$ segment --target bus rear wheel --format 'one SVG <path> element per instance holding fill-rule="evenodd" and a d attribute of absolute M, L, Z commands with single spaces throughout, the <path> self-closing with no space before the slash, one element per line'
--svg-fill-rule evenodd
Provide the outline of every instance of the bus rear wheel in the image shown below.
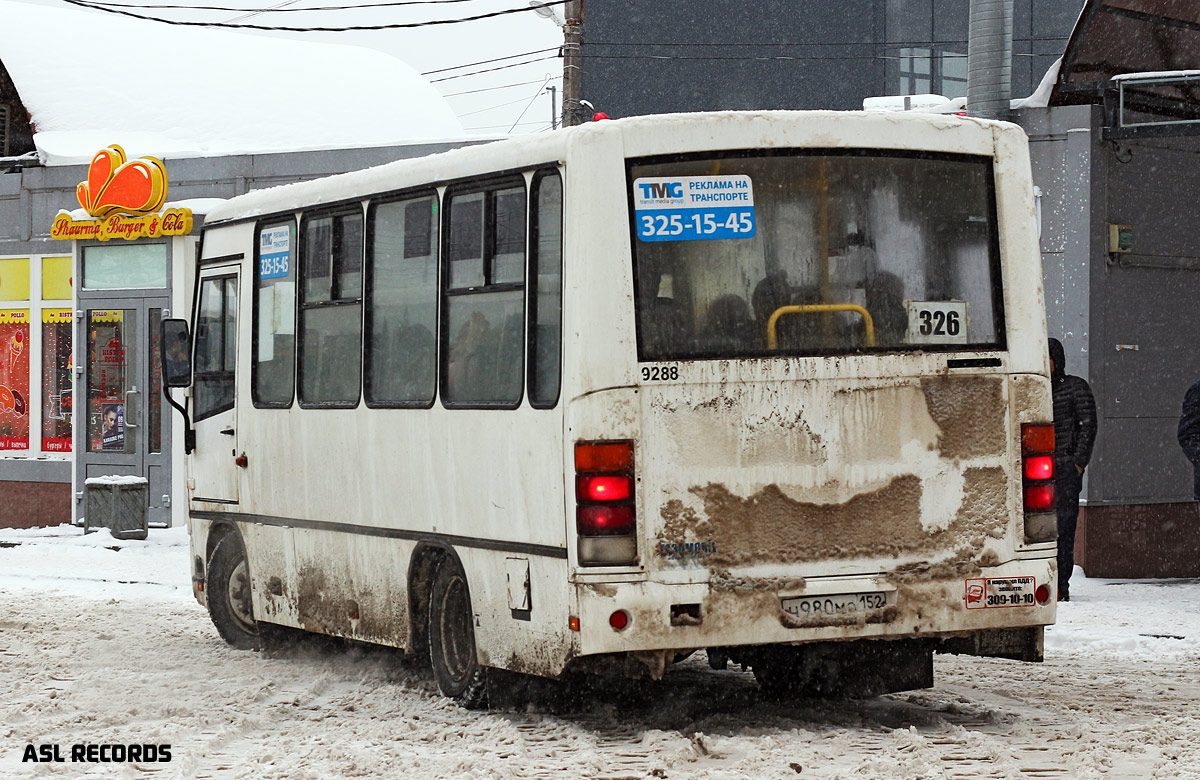
<path fill-rule="evenodd" d="M 221 637 L 235 648 L 251 650 L 260 648 L 260 631 L 254 619 L 248 561 L 244 546 L 236 533 L 229 533 L 219 540 L 214 548 L 209 561 L 206 580 L 208 605 L 210 616 Z"/>
<path fill-rule="evenodd" d="M 480 709 L 487 705 L 487 671 L 479 664 L 474 635 L 470 595 L 465 575 L 457 564 L 447 561 L 438 568 L 431 591 L 431 601 L 429 613 L 429 643 L 432 668 L 440 691 L 467 709 Z"/>

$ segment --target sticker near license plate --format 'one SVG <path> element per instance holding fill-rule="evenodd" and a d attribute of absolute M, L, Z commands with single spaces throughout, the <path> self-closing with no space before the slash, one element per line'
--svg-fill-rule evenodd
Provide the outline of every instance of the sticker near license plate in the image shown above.
<path fill-rule="evenodd" d="M 831 618 L 866 618 L 869 622 L 872 618 L 879 619 L 886 609 L 895 604 L 895 596 L 894 592 L 873 592 L 787 598 L 781 600 L 782 609 L 790 615 L 802 621 L 812 621 L 816 622 Z"/>
<path fill-rule="evenodd" d="M 971 609 L 1034 606 L 1036 583 L 1034 576 L 1024 577 L 966 579 L 966 608 Z"/>

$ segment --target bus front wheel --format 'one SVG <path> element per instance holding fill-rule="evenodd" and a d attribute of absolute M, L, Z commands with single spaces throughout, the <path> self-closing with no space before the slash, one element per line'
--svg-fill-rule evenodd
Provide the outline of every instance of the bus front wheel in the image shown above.
<path fill-rule="evenodd" d="M 221 637 L 235 648 L 251 650 L 260 648 L 260 633 L 253 616 L 249 570 L 245 549 L 237 534 L 231 532 L 220 539 L 214 548 L 208 564 L 206 580 L 208 605 L 211 618 Z"/>
<path fill-rule="evenodd" d="M 478 709 L 487 705 L 486 669 L 479 665 L 475 642 L 470 596 L 465 575 L 455 563 L 447 561 L 438 568 L 431 591 L 431 601 L 429 613 L 429 643 L 432 666 L 440 691 L 467 709 Z"/>

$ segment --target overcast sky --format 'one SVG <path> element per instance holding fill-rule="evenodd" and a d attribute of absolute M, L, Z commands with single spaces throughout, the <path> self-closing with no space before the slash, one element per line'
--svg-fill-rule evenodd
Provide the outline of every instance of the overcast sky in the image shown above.
<path fill-rule="evenodd" d="M 470 22 L 404 29 L 336 32 L 266 32 L 258 33 L 368 47 L 387 52 L 428 76 L 471 134 L 496 135 L 548 131 L 551 121 L 551 96 L 546 87 L 556 87 L 561 111 L 562 60 L 557 56 L 563 33 L 556 22 L 528 11 Z M 469 17 L 507 9 L 528 9 L 528 0 L 461 0 L 457 2 L 428 2 L 391 6 L 382 5 L 385 0 L 142 0 L 141 5 L 224 6 L 248 11 L 170 10 L 121 9 L 132 12 L 179 20 L 235 23 L 288 27 L 348 27 L 422 22 Z M 354 6 L 340 10 L 248 13 L 263 8 L 310 9 L 334 6 Z M 42 5 L 79 9 L 61 0 L 25 0 Z M 126 5 L 139 4 L 139 0 L 109 0 Z"/>

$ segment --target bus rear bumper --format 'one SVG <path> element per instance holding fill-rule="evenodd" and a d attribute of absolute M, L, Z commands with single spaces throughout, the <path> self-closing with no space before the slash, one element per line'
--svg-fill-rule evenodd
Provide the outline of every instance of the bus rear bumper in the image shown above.
<path fill-rule="evenodd" d="M 951 579 L 907 579 L 886 574 L 782 580 L 745 578 L 681 584 L 648 581 L 578 585 L 580 655 L 682 651 L 697 649 L 873 639 L 938 639 L 939 651 L 1041 660 L 1041 627 L 1055 623 L 1054 559 L 1015 561 Z M 815 606 L 838 608 L 859 595 L 874 608 L 848 611 L 810 611 Z M 1029 603 L 1029 596 L 1044 584 L 1046 599 Z"/>

